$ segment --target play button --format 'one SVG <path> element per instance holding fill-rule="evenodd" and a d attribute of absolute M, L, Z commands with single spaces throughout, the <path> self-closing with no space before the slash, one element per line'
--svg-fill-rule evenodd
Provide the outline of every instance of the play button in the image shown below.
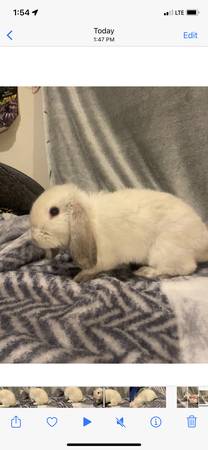
<path fill-rule="evenodd" d="M 93 422 L 89 419 L 85 417 L 83 417 L 83 427 L 84 427 L 92 423 Z"/>

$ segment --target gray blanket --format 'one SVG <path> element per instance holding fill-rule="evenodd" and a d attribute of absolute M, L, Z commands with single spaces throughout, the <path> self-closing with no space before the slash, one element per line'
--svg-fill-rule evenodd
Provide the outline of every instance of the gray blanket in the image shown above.
<path fill-rule="evenodd" d="M 18 217 L 11 214 L 2 214 L 0 218 L 0 362 L 9 363 L 48 363 L 151 363 L 208 362 L 208 340 L 207 336 L 208 316 L 207 298 L 208 268 L 205 264 L 193 276 L 162 281 L 145 279 L 134 276 L 129 268 L 123 267 L 110 273 L 104 273 L 94 280 L 79 285 L 72 279 L 78 271 L 69 254 L 61 253 L 51 261 L 46 260 L 42 251 L 35 247 L 31 241 L 27 216 Z"/>
<path fill-rule="evenodd" d="M 44 87 L 43 92 L 46 135 L 46 146 L 52 183 L 74 182 L 85 190 L 115 190 L 121 187 L 141 187 L 170 192 L 184 199 L 198 211 L 204 220 L 208 220 L 207 192 L 208 191 L 208 87 Z"/>

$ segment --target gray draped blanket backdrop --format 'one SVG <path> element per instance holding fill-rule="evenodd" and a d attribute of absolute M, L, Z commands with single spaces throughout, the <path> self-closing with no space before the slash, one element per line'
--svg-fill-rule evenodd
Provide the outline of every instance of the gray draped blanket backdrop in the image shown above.
<path fill-rule="evenodd" d="M 181 197 L 195 207 L 205 220 L 208 219 L 208 88 L 203 87 L 51 87 L 45 87 L 43 97 L 48 160 L 52 183 L 72 182 L 87 190 L 94 190 L 103 189 L 110 190 L 122 187 L 142 187 L 171 192 Z"/>

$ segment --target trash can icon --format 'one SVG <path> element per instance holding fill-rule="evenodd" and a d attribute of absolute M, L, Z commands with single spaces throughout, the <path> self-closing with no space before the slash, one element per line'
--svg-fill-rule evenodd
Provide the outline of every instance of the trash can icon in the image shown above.
<path fill-rule="evenodd" d="M 197 418 L 193 415 L 191 415 L 187 417 L 187 424 L 189 428 L 196 428 L 196 420 Z"/>

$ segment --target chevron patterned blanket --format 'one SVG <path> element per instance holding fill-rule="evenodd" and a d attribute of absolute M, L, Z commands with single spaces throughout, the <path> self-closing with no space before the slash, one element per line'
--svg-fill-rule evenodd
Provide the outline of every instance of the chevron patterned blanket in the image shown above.
<path fill-rule="evenodd" d="M 208 362 L 208 300 L 208 264 L 200 268 L 197 273 L 189 277 L 179 277 L 169 280 L 148 280 L 134 276 L 129 268 L 121 268 L 110 273 L 103 273 L 98 278 L 78 285 L 73 279 L 78 270 L 68 253 L 61 253 L 50 261 L 46 260 L 42 251 L 34 246 L 30 238 L 28 216 L 19 217 L 12 214 L 0 214 L 0 363 L 159 363 L 196 362 Z"/>

